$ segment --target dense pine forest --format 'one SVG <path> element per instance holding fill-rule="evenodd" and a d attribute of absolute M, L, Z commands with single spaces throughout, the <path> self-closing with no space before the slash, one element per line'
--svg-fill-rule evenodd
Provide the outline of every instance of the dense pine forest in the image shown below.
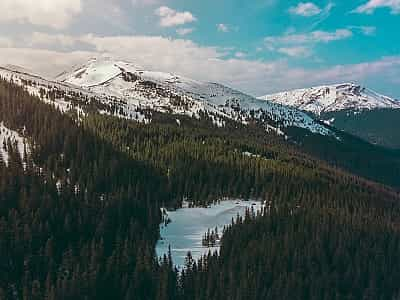
<path fill-rule="evenodd" d="M 9 154 L 7 160 L 0 156 L 0 299 L 186 299 L 400 299 L 400 196 L 397 190 L 350 174 L 331 164 L 333 159 L 323 162 L 320 154 L 313 157 L 278 136 L 267 135 L 257 125 L 244 127 L 230 122 L 223 128 L 216 128 L 206 117 L 200 120 L 179 117 L 154 114 L 152 123 L 147 125 L 92 113 L 80 120 L 73 114 L 63 114 L 51 106 L 28 94 L 24 89 L 0 80 L 0 118 L 7 127 L 27 137 L 26 155 L 20 155 L 16 146 L 9 142 L 1 145 Z M 196 262 L 188 256 L 185 270 L 181 272 L 174 268 L 171 255 L 158 260 L 155 254 L 155 243 L 159 239 L 160 207 L 179 207 L 183 199 L 188 199 L 197 205 L 205 205 L 221 197 L 234 197 L 259 199 L 269 204 L 263 213 L 255 214 L 249 211 L 244 218 L 237 218 L 222 236 L 220 255 L 209 255 Z M 400 172 L 397 168 L 393 168 L 387 179 Z"/>
<path fill-rule="evenodd" d="M 357 112 L 345 110 L 341 112 L 326 113 L 322 117 L 327 120 L 334 118 L 334 125 L 339 128 L 362 138 L 372 143 L 399 150 L 400 148 L 400 133 L 394 125 L 399 119 L 400 114 L 398 110 L 384 109 L 374 109 L 376 110 Z"/>

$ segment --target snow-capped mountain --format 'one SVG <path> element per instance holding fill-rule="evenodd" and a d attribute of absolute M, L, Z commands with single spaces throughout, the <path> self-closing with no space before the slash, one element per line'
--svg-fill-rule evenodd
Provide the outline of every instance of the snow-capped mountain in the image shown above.
<path fill-rule="evenodd" d="M 274 131 L 279 134 L 285 134 L 285 127 L 297 127 L 306 129 L 314 133 L 325 135 L 332 135 L 330 129 L 316 121 L 305 113 L 293 108 L 289 108 L 277 103 L 261 100 L 216 83 L 207 83 L 168 73 L 147 70 L 132 63 L 110 59 L 90 59 L 86 64 L 62 73 L 52 81 L 36 75 L 31 75 L 19 68 L 0 67 L 0 76 L 24 86 L 32 93 L 41 97 L 44 101 L 53 103 L 64 111 L 74 109 L 83 116 L 88 109 L 95 109 L 100 112 L 143 122 L 151 122 L 151 111 L 184 115 L 197 118 L 206 115 L 218 126 L 224 126 L 227 119 L 247 124 L 253 122 L 261 123 L 269 131 Z"/>
<path fill-rule="evenodd" d="M 329 112 L 348 110 L 367 110 L 389 108 L 396 109 L 400 108 L 400 102 L 388 97 L 375 92 L 369 89 L 353 83 L 342 83 L 344 84 L 331 85 L 315 87 L 307 89 L 301 89 L 263 96 L 258 99 L 261 99 L 270 101 L 297 108 L 304 111 L 311 112 L 318 115 Z"/>
<path fill-rule="evenodd" d="M 141 112 L 137 110 L 133 107 L 129 107 L 126 102 L 111 96 L 105 95 L 101 95 L 91 92 L 86 89 L 53 79 L 49 79 L 33 73 L 29 73 L 22 67 L 8 65 L 6 66 L 0 66 L 0 78 L 12 82 L 25 88 L 31 94 L 37 96 L 43 101 L 53 105 L 63 112 L 75 111 L 79 116 L 83 116 L 88 112 L 95 110 L 101 113 L 132 119 L 143 122 L 147 122 L 146 116 Z"/>
<path fill-rule="evenodd" d="M 274 123 L 275 128 L 292 126 L 308 129 L 314 133 L 329 134 L 330 131 L 307 115 L 295 109 L 286 107 L 269 101 L 263 101 L 219 84 L 203 82 L 168 73 L 146 70 L 129 62 L 120 61 L 109 59 L 94 59 L 70 72 L 66 72 L 56 78 L 59 81 L 80 87 L 98 95 L 105 95 L 125 100 L 131 106 L 162 111 L 171 111 L 175 113 L 198 117 L 201 112 L 205 112 L 212 116 L 217 124 L 223 125 L 223 119 L 227 118 L 245 123 L 255 120 L 264 122 L 268 119 Z"/>

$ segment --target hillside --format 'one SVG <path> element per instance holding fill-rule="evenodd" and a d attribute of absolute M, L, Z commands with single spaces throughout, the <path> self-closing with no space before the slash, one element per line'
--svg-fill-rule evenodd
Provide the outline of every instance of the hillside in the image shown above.
<path fill-rule="evenodd" d="M 22 87 L 45 102 L 53 105 L 62 112 L 73 115 L 82 120 L 93 114 L 108 115 L 145 124 L 157 123 L 161 120 L 170 120 L 174 124 L 179 124 L 189 118 L 193 128 L 211 120 L 212 125 L 225 131 L 230 131 L 233 136 L 238 135 L 238 129 L 249 132 L 256 131 L 261 141 L 278 140 L 287 147 L 299 146 L 298 150 L 325 161 L 333 166 L 345 169 L 361 176 L 396 187 L 400 186 L 399 176 L 400 154 L 375 147 L 351 138 L 329 126 L 313 120 L 310 116 L 297 110 L 267 101 L 260 100 L 215 83 L 203 83 L 167 73 L 145 71 L 131 63 L 107 59 L 101 60 L 94 59 L 70 72 L 65 72 L 53 80 L 19 71 L 23 68 L 12 69 L 0 68 L 0 76 Z"/>
<path fill-rule="evenodd" d="M 161 114 L 149 124 L 91 113 L 82 119 L 72 114 L 64 114 L 15 85 L 0 80 L 0 117 L 10 130 L 29 140 L 32 147 L 29 156 L 10 155 L 8 165 L 0 163 L 0 239 L 0 295 L 6 299 L 21 295 L 28 299 L 205 299 L 231 299 L 234 293 L 248 299 L 274 299 L 279 285 L 292 300 L 322 294 L 328 297 L 365 297 L 378 294 L 388 300 L 399 293 L 397 280 L 400 264 L 397 253 L 400 245 L 398 192 L 331 167 L 293 149 L 282 139 L 273 135 L 267 141 L 263 130 L 243 125 L 238 129 L 216 127 L 212 122 L 183 116 L 179 125 L 173 116 Z M 197 262 L 187 256 L 185 272 L 178 274 L 168 256 L 159 261 L 155 260 L 155 245 L 159 236 L 158 225 L 161 221 L 160 208 L 164 206 L 179 207 L 184 198 L 203 205 L 223 196 L 262 199 L 275 209 L 261 216 L 253 216 L 248 212 L 244 219 L 238 219 L 228 228 L 222 240 L 220 256 L 208 256 Z M 296 256 L 296 248 L 307 254 Z M 388 279 L 376 282 L 376 277 Z M 353 285 L 346 285 L 350 277 Z M 219 289 L 211 288 L 218 282 Z M 350 256 L 352 264 L 345 263 Z M 370 263 L 364 264 L 367 256 Z"/>
<path fill-rule="evenodd" d="M 383 109 L 366 110 L 358 111 L 347 111 L 347 110 L 335 112 L 325 113 L 321 115 L 321 118 L 327 122 L 332 126 L 368 141 L 372 144 L 394 149 L 400 149 L 400 132 L 397 128 L 397 125 L 400 119 L 400 109 L 383 108 Z"/>
<path fill-rule="evenodd" d="M 108 59 L 94 59 L 70 72 L 65 72 L 56 78 L 59 81 L 79 87 L 89 92 L 126 101 L 129 106 L 153 110 L 160 112 L 169 112 L 198 118 L 201 113 L 206 113 L 213 117 L 215 123 L 219 126 L 223 126 L 224 120 L 226 118 L 246 124 L 250 122 L 261 122 L 271 130 L 279 131 L 280 127 L 284 128 L 293 126 L 306 129 L 318 134 L 329 135 L 330 131 L 307 115 L 295 109 L 289 108 L 270 102 L 262 101 L 240 92 L 216 83 L 201 82 L 173 74 L 146 70 L 131 63 Z"/>

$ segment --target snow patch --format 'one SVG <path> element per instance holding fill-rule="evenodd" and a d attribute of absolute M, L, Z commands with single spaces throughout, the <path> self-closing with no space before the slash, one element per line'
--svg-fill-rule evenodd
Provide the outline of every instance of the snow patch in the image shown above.
<path fill-rule="evenodd" d="M 202 245 L 202 239 L 207 230 L 218 228 L 218 232 L 222 233 L 224 226 L 231 225 L 232 218 L 236 219 L 237 215 L 244 216 L 246 209 L 252 209 L 256 212 L 262 210 L 263 206 L 260 201 L 226 200 L 216 204 L 211 205 L 206 208 L 201 207 L 189 208 L 187 205 L 183 208 L 173 211 L 162 210 L 164 214 L 164 221 L 169 219 L 170 223 L 164 222 L 160 225 L 160 233 L 161 237 L 156 246 L 157 257 L 162 257 L 165 253 L 167 256 L 169 245 L 171 248 L 171 252 L 174 263 L 180 268 L 184 267 L 185 259 L 190 250 L 193 258 L 196 260 L 210 252 L 219 251 L 219 246 L 211 247 L 206 247 Z"/>
<path fill-rule="evenodd" d="M 29 152 L 29 148 L 26 139 L 21 135 L 18 132 L 11 130 L 5 126 L 3 122 L 0 122 L 0 152 L 6 164 L 8 164 L 9 156 L 7 148 L 7 144 L 9 140 L 10 141 L 12 145 L 16 145 L 19 153 L 20 153 L 22 159 L 24 159 L 25 148 L 28 154 Z"/>

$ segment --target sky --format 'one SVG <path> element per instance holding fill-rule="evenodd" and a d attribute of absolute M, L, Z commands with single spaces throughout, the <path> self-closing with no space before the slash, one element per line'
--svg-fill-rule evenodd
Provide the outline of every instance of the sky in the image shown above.
<path fill-rule="evenodd" d="M 154 70 L 174 73 L 195 79 L 222 83 L 256 96 L 298 88 L 353 81 L 367 86 L 383 94 L 400 99 L 400 0 L 316 0 L 310 1 L 272 0 L 44 0 L 0 0 L 0 64 L 10 64 L 22 66 L 44 76 L 51 77 L 82 63 L 90 58 L 104 56 L 131 61 L 142 67 Z"/>

